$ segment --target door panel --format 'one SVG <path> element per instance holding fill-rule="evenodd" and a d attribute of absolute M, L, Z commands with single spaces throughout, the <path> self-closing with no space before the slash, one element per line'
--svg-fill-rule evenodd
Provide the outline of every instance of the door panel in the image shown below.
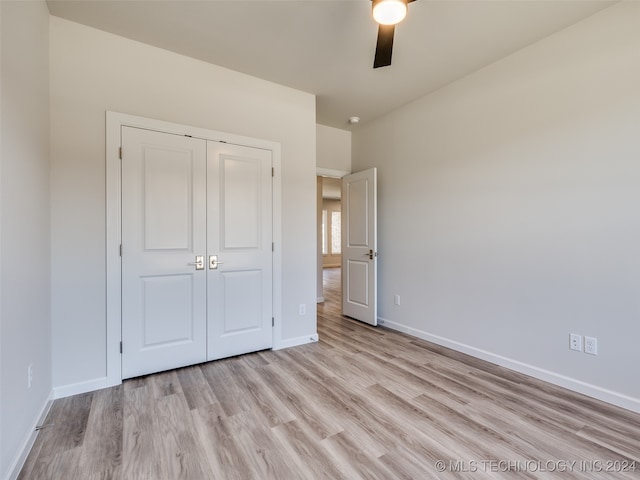
<path fill-rule="evenodd" d="M 347 246 L 351 248 L 355 248 L 362 247 L 368 250 L 370 241 L 369 236 L 369 226 L 370 208 L 368 204 L 369 191 L 372 187 L 369 178 L 358 178 L 342 180 L 348 182 L 346 186 L 349 197 L 346 204 L 346 212 L 348 217 Z"/>
<path fill-rule="evenodd" d="M 342 195 L 342 233 L 343 237 L 342 256 L 342 281 L 343 299 L 342 308 L 343 314 L 372 325 L 377 325 L 377 233 L 376 218 L 377 214 L 376 193 L 376 169 L 374 168 L 343 177 Z"/>
<path fill-rule="evenodd" d="M 190 150 L 177 150 L 148 145 L 143 149 L 142 182 L 143 193 L 142 206 L 142 219 L 144 226 L 144 250 L 188 250 L 192 244 L 192 208 L 194 166 Z"/>
<path fill-rule="evenodd" d="M 163 345 L 193 341 L 193 314 L 191 302 L 193 295 L 193 275 L 161 275 L 142 278 L 142 349 L 152 348 Z"/>
<path fill-rule="evenodd" d="M 217 185 L 217 189 L 209 188 L 207 203 L 208 255 L 217 255 L 220 263 L 216 269 L 207 268 L 208 284 L 208 359 L 211 360 L 272 347 L 272 167 L 271 152 L 253 148 L 208 141 L 208 159 L 207 172 L 209 185 Z"/>
<path fill-rule="evenodd" d="M 366 308 L 369 304 L 369 295 L 368 280 L 369 266 L 367 261 L 355 260 L 348 260 L 347 271 L 348 271 L 347 280 L 347 301 L 349 304 L 358 305 Z"/>
<path fill-rule="evenodd" d="M 206 243 L 206 141 L 128 127 L 122 127 L 123 158 L 122 163 L 122 336 L 123 343 L 122 376 L 127 378 L 200 362 L 206 360 L 206 270 L 196 270 L 193 264 L 197 255 L 205 255 Z"/>
<path fill-rule="evenodd" d="M 223 293 L 224 319 L 223 336 L 233 334 L 244 333 L 261 328 L 262 324 L 261 309 L 261 294 L 262 272 L 257 271 L 220 272 Z"/>
<path fill-rule="evenodd" d="M 259 250 L 261 223 L 261 191 L 260 177 L 263 166 L 259 159 L 225 155 L 221 155 L 219 159 L 219 173 L 222 215 L 221 222 L 223 226 L 222 237 L 222 246 L 224 250 L 246 249 Z"/>

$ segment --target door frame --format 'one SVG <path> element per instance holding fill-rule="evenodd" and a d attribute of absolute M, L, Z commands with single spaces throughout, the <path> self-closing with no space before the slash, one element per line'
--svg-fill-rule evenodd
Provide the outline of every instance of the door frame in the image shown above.
<path fill-rule="evenodd" d="M 105 147 L 106 163 L 106 238 L 106 360 L 105 387 L 118 385 L 122 383 L 120 343 L 122 339 L 121 292 L 121 258 L 120 254 L 121 236 L 121 163 L 120 157 L 121 131 L 122 126 L 153 130 L 168 133 L 268 150 L 272 151 L 273 181 L 273 258 L 273 314 L 274 318 L 273 337 L 273 349 L 278 348 L 282 335 L 281 315 L 282 311 L 282 250 L 281 147 L 280 143 L 195 127 L 110 111 L 106 111 L 106 142 Z"/>

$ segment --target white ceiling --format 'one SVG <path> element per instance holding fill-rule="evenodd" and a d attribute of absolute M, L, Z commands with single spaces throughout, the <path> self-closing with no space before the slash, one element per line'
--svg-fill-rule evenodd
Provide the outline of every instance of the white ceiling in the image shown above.
<path fill-rule="evenodd" d="M 370 16 L 370 0 L 122 0 L 47 0 L 51 14 L 284 85 L 315 94 L 317 98 L 317 123 L 352 130 L 346 119 L 356 114 L 365 123 L 574 23 L 612 4 L 614 0 L 420 0 L 410 4 L 408 16 L 396 29 L 392 66 L 373 70 L 372 65 L 378 27 Z"/>

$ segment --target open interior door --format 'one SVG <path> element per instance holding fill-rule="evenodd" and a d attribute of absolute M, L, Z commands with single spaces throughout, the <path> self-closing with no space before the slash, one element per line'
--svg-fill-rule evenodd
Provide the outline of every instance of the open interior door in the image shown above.
<path fill-rule="evenodd" d="M 374 326 L 377 325 L 377 219 L 376 193 L 377 176 L 375 167 L 367 170 L 343 177 L 342 192 L 342 242 L 342 314 Z"/>

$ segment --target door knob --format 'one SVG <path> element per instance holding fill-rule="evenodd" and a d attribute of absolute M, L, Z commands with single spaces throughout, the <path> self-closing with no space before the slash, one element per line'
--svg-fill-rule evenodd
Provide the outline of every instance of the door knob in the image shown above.
<path fill-rule="evenodd" d="M 204 256 L 196 256 L 195 259 L 197 261 L 188 263 L 188 265 L 194 265 L 196 270 L 203 270 L 204 268 Z"/>
<path fill-rule="evenodd" d="M 223 261 L 219 261 L 217 255 L 213 255 L 209 256 L 209 268 L 212 269 L 217 269 L 219 265 L 224 263 Z"/>

